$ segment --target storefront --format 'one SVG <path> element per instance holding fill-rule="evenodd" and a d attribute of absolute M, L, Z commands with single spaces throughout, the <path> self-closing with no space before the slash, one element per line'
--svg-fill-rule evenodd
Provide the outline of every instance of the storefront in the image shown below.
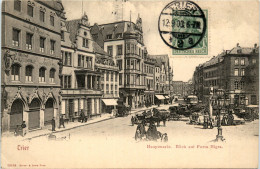
<path fill-rule="evenodd" d="M 102 108 L 102 113 L 112 113 L 112 110 L 115 109 L 117 108 L 115 107 L 119 104 L 117 104 L 117 99 L 102 99 L 103 105 L 102 106 L 103 110 Z"/>

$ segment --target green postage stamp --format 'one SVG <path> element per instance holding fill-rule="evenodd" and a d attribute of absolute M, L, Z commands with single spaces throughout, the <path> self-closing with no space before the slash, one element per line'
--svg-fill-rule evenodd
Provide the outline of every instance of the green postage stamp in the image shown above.
<path fill-rule="evenodd" d="M 207 27 L 208 15 L 208 10 L 203 10 L 195 3 L 191 1 L 173 1 L 167 5 L 162 11 L 159 18 L 159 23 L 158 23 L 160 35 L 165 44 L 172 48 L 172 55 L 208 55 L 208 31 Z"/>

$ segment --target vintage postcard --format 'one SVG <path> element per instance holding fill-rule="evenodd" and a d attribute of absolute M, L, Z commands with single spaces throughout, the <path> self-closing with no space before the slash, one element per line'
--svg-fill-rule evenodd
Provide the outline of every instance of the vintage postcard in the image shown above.
<path fill-rule="evenodd" d="M 259 138 L 259 0 L 193 0 L 72 0 L 3 0 L 1 4 L 1 57 L 1 168 L 8 169 L 90 168 L 258 168 Z"/>

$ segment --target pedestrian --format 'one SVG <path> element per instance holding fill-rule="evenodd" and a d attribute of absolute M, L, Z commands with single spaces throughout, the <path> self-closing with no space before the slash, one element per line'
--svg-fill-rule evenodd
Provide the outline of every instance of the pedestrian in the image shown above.
<path fill-rule="evenodd" d="M 165 128 L 166 125 L 166 118 L 164 114 L 163 119 L 163 124 Z"/>
<path fill-rule="evenodd" d="M 26 131 L 26 124 L 24 120 L 21 125 L 22 131 L 22 136 L 24 137 L 25 136 L 27 132 Z"/>
<path fill-rule="evenodd" d="M 60 121 L 59 128 L 60 128 L 62 124 L 63 128 L 65 128 L 64 122 L 63 115 L 60 116 Z"/>
<path fill-rule="evenodd" d="M 83 123 L 85 119 L 85 115 L 82 109 L 81 112 L 80 117 L 81 119 L 81 123 Z"/>
<path fill-rule="evenodd" d="M 51 121 L 52 127 L 52 131 L 55 131 L 55 118 L 53 117 Z"/>

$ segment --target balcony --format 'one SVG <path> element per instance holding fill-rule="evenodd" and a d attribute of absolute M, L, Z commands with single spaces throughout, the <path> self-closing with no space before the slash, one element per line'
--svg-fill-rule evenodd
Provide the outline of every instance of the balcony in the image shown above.
<path fill-rule="evenodd" d="M 134 58 L 141 59 L 141 56 L 134 53 L 128 53 L 127 52 L 126 57 Z"/>
<path fill-rule="evenodd" d="M 125 70 L 125 73 L 131 73 L 140 74 L 143 73 L 139 70 L 135 69 L 130 69 L 128 66 Z"/>
<path fill-rule="evenodd" d="M 62 94 L 63 96 L 70 95 L 74 96 L 79 95 L 101 95 L 104 93 L 100 90 L 94 89 L 62 89 Z"/>
<path fill-rule="evenodd" d="M 127 84 L 126 83 L 125 88 L 129 88 L 140 89 L 144 89 L 147 87 L 144 85 L 139 85 L 131 84 Z"/>
<path fill-rule="evenodd" d="M 116 66 L 107 65 L 95 63 L 95 66 L 99 68 L 102 68 L 110 70 L 118 70 L 118 67 Z"/>

